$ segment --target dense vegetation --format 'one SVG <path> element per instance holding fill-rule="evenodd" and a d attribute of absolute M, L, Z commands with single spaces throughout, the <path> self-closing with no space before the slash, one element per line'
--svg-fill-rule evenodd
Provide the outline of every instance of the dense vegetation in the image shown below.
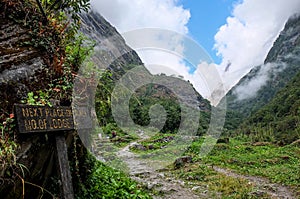
<path fill-rule="evenodd" d="M 300 139 L 300 77 L 300 73 L 298 73 L 287 85 L 286 87 L 279 91 L 273 99 L 269 103 L 254 114 L 242 124 L 238 130 L 238 132 L 250 135 L 256 137 L 256 141 L 267 141 L 276 142 L 280 144 L 288 144 Z"/>
<path fill-rule="evenodd" d="M 181 116 L 183 112 L 189 114 L 187 117 L 192 117 L 195 112 L 200 115 L 199 124 L 189 124 L 185 130 L 189 134 L 189 128 L 198 129 L 197 135 L 202 135 L 207 131 L 210 119 L 210 106 L 207 100 L 204 100 L 200 95 L 197 103 L 198 107 L 190 107 L 187 102 L 181 102 L 172 91 L 165 86 L 151 83 L 143 86 L 134 91 L 128 103 L 122 101 L 122 97 L 123 93 L 119 93 L 115 94 L 115 100 L 119 100 L 118 104 L 127 103 L 123 106 L 129 106 L 130 118 L 126 118 L 127 113 L 121 113 L 125 110 L 118 110 L 118 119 L 125 121 L 132 119 L 137 124 L 143 126 L 147 126 L 150 124 L 151 110 L 155 105 L 159 105 L 164 108 L 166 115 L 166 121 L 160 131 L 162 133 L 177 133 L 180 124 L 184 120 Z M 120 72 L 116 72 L 112 70 L 102 73 L 100 81 L 101 82 L 98 86 L 96 94 L 96 105 L 95 105 L 98 118 L 101 126 L 105 127 L 106 125 L 115 124 L 111 109 L 111 95 L 118 77 L 120 76 Z M 153 127 L 158 127 L 163 121 L 163 115 L 153 118 L 156 121 L 152 121 Z M 180 80 L 181 84 L 188 84 L 190 83 Z M 201 103 L 203 107 L 200 107 Z"/>
<path fill-rule="evenodd" d="M 114 198 L 127 198 L 146 199 L 150 198 L 147 193 L 143 191 L 143 187 L 142 187 L 131 179 L 125 174 L 121 171 L 113 169 L 100 162 L 96 160 L 94 156 L 88 153 L 82 167 L 88 170 L 87 175 L 84 177 L 85 181 L 80 183 L 76 194 L 76 199 L 89 198 L 93 199 Z M 81 172 L 86 173 L 86 170 Z"/>
<path fill-rule="evenodd" d="M 130 104 L 130 111 L 133 121 L 141 126 L 145 126 L 149 125 L 150 121 L 150 117 L 149 113 L 150 109 L 153 105 L 158 104 L 164 108 L 166 112 L 166 120 L 161 131 L 163 133 L 177 133 L 181 122 L 185 122 L 183 117 L 181 117 L 182 113 L 190 111 L 199 112 L 200 118 L 198 127 L 196 125 L 198 124 L 189 124 L 189 126 L 184 129 L 188 133 L 190 128 L 198 128 L 197 134 L 197 135 L 201 135 L 205 133 L 208 128 L 210 114 L 209 110 L 204 111 L 200 111 L 196 109 L 192 109 L 188 107 L 188 105 L 183 102 L 180 102 L 172 91 L 165 87 L 160 85 L 150 84 L 151 85 L 144 86 L 138 89 L 131 99 Z M 162 122 L 162 118 L 156 117 L 153 123 L 157 125 Z M 194 117 L 192 113 L 188 117 Z M 199 105 L 201 102 L 199 100 Z"/>

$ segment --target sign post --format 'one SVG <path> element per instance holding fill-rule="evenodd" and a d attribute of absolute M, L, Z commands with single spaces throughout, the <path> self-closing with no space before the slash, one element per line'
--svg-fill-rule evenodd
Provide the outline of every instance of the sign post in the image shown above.
<path fill-rule="evenodd" d="M 51 132 L 56 133 L 62 130 L 62 132 L 74 129 L 74 123 L 72 111 L 72 107 L 58 106 L 51 107 L 45 106 L 28 105 L 20 104 L 15 104 L 15 113 L 16 115 L 18 128 L 20 133 L 30 133 Z M 61 133 L 56 134 L 56 149 L 61 178 L 62 184 L 62 195 L 64 199 L 73 199 L 74 197 L 73 188 L 68 158 L 67 151 L 67 147 L 64 135 Z"/>
<path fill-rule="evenodd" d="M 65 199 L 73 199 L 74 197 L 72 181 L 69 165 L 67 151 L 67 147 L 64 135 L 59 135 L 56 135 L 56 146 L 58 161 L 59 165 L 60 175 L 62 183 L 62 194 L 64 198 Z"/>

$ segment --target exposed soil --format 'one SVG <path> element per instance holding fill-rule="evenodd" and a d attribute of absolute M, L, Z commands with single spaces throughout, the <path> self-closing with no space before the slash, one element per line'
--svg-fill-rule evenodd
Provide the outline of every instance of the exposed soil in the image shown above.
<path fill-rule="evenodd" d="M 166 175 L 163 171 L 156 170 L 152 168 L 148 163 L 138 158 L 136 154 L 132 153 L 129 149 L 130 145 L 131 146 L 137 143 L 135 142 L 122 149 L 118 152 L 118 157 L 122 159 L 127 165 L 129 169 L 129 173 L 132 178 L 142 184 L 154 194 L 153 197 L 155 199 L 161 198 L 168 199 L 191 199 L 208 198 L 208 194 L 205 194 L 206 190 L 203 190 L 203 194 L 197 193 L 186 187 L 184 181 L 177 180 L 171 177 Z"/>
<path fill-rule="evenodd" d="M 296 196 L 290 188 L 286 186 L 276 183 L 272 183 L 267 179 L 261 177 L 251 176 L 244 175 L 238 174 L 230 170 L 214 166 L 213 169 L 218 172 L 226 175 L 231 177 L 244 179 L 247 180 L 255 186 L 256 190 L 254 194 L 259 197 L 259 195 L 261 195 L 266 194 L 272 198 L 281 199 L 292 199 L 297 198 Z"/>

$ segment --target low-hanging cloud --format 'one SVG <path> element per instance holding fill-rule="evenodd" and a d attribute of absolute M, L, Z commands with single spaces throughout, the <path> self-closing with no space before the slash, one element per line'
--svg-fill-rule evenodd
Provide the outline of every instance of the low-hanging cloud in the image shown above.
<path fill-rule="evenodd" d="M 280 62 L 276 63 L 269 63 L 259 66 L 259 69 L 256 75 L 247 81 L 245 81 L 240 85 L 234 89 L 234 93 L 237 97 L 238 101 L 250 98 L 255 97 L 257 93 L 262 87 L 266 85 L 269 79 L 270 81 L 271 75 L 275 76 L 286 68 L 286 63 L 284 62 Z"/>

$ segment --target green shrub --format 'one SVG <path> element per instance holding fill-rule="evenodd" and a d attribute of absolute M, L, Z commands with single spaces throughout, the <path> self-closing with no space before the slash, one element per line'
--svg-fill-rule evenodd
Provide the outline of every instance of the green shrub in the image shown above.
<path fill-rule="evenodd" d="M 88 160 L 95 163 L 91 169 L 91 174 L 87 178 L 87 180 L 83 183 L 85 184 L 81 184 L 80 189 L 76 195 L 76 199 L 83 199 L 87 198 L 96 199 L 109 199 L 113 198 L 132 199 L 146 199 L 151 198 L 146 192 L 142 190 L 141 186 L 132 180 L 125 174 L 120 171 L 111 168 L 100 162 L 96 160 L 93 156 L 89 155 Z"/>

